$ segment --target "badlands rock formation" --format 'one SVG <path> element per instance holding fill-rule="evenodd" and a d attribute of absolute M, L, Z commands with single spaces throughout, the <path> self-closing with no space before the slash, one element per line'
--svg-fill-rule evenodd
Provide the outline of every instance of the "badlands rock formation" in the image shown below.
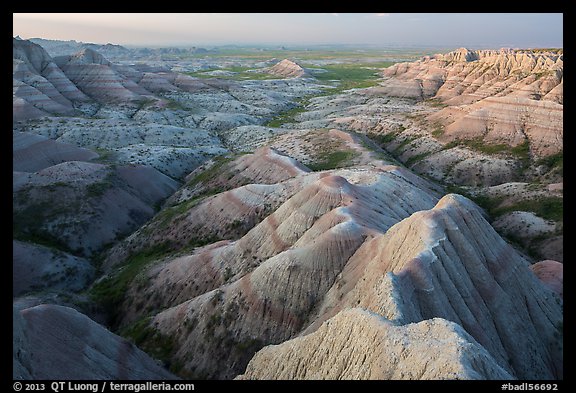
<path fill-rule="evenodd" d="M 563 264 L 559 262 L 551 260 L 544 260 L 536 263 L 530 266 L 530 267 L 537 277 L 556 293 L 563 299 Z"/>
<path fill-rule="evenodd" d="M 309 75 L 301 66 L 294 62 L 288 59 L 284 59 L 273 66 L 268 70 L 269 73 L 280 77 L 291 77 L 289 78 L 302 77 Z"/>
<path fill-rule="evenodd" d="M 14 337 L 13 356 L 13 379 L 69 380 L 91 380 L 95 379 L 106 380 L 158 380 L 177 379 L 155 361 L 128 341 L 114 334 L 74 309 L 53 305 L 40 305 L 20 310 L 15 307 L 13 311 L 13 333 Z"/>
<path fill-rule="evenodd" d="M 239 127 L 263 124 L 281 111 L 293 107 L 295 99 L 320 90 L 316 84 L 296 78 L 242 82 L 216 79 L 199 79 L 161 67 L 132 66 L 112 63 L 92 49 L 84 47 L 77 53 L 52 59 L 41 47 L 28 41 L 14 39 L 14 75 L 13 100 L 15 130 L 35 133 L 86 148 L 107 150 L 109 158 L 115 162 L 150 165 L 172 177 L 181 178 L 210 158 L 238 147 L 235 137 L 217 137 Z M 275 132 L 262 134 L 260 145 L 274 136 Z M 75 117 L 69 121 L 51 115 L 63 115 Z"/>
<path fill-rule="evenodd" d="M 546 261 L 530 266 L 530 261 L 495 232 L 526 232 L 528 242 L 546 236 L 563 236 L 557 209 L 562 197 L 562 55 L 506 51 L 457 51 L 391 67 L 378 86 L 310 98 L 307 107 L 281 128 L 263 124 L 295 106 L 296 100 L 330 89 L 305 75 L 303 68 L 286 60 L 271 67 L 267 60 L 257 67 L 278 73 L 276 79 L 252 80 L 202 79 L 177 72 L 182 63 L 119 64 L 109 61 L 91 47 L 52 60 L 41 48 L 22 40 L 14 40 L 14 171 L 13 181 L 15 297 L 43 289 L 33 300 L 15 299 L 14 352 L 15 378 L 169 378 L 174 377 L 133 345 L 147 351 L 181 377 L 227 379 L 561 379 L 563 375 L 562 269 L 558 262 Z M 449 184 L 465 185 L 468 194 L 494 202 L 484 211 L 465 196 L 447 193 Z M 72 308 L 40 303 L 60 303 L 64 300 L 131 340 L 132 345 Z M 82 294 L 92 278 L 96 259 L 102 275 Z M 445 184 L 440 185 L 405 168 L 409 167 Z"/>
<path fill-rule="evenodd" d="M 384 70 L 383 75 L 388 78 L 382 83 L 381 93 L 421 99 L 436 98 L 447 107 L 428 117 L 428 120 L 440 123 L 444 129 L 443 140 L 482 138 L 485 143 L 493 144 L 504 143 L 513 147 L 529 141 L 531 154 L 539 157 L 554 154 L 562 149 L 563 112 L 563 55 L 555 53 L 538 54 L 511 50 L 494 51 L 490 50 L 469 51 L 465 48 L 448 54 L 428 57 L 413 63 L 400 63 Z"/>
<path fill-rule="evenodd" d="M 181 374 L 192 377 L 231 378 L 242 372 L 251 355 L 263 345 L 279 343 L 302 334 L 309 334 L 341 310 L 359 306 L 381 315 L 398 326 L 442 317 L 459 325 L 490 354 L 484 361 L 495 370 L 480 373 L 471 371 L 437 374 L 435 378 L 469 377 L 484 378 L 508 374 L 517 378 L 557 378 L 562 375 L 561 342 L 558 331 L 562 318 L 560 299 L 536 279 L 525 260 L 493 230 L 477 207 L 465 198 L 455 195 L 446 196 L 432 208 L 438 199 L 431 189 L 410 181 L 396 166 L 384 166 L 379 169 L 344 169 L 323 173 L 304 173 L 267 188 L 285 190 L 295 183 L 301 191 L 278 194 L 285 202 L 238 240 L 220 242 L 198 249 L 192 254 L 160 259 L 134 282 L 123 305 L 124 325 L 139 322 L 148 312 L 159 313 L 145 325 L 163 337 L 172 337 L 176 349 L 169 357 L 182 366 Z M 470 361 L 454 361 L 453 370 L 466 370 Z M 198 214 L 199 225 L 215 216 Z M 224 200 L 211 208 L 215 212 L 227 206 Z M 249 197 L 255 201 L 266 196 L 251 192 Z M 345 378 L 362 377 L 354 374 L 341 374 Z M 218 195 L 209 201 L 216 204 Z"/>
<path fill-rule="evenodd" d="M 447 379 L 512 379 L 511 375 L 498 365 L 486 350 L 458 325 L 439 318 L 401 326 L 396 326 L 381 316 L 358 308 L 352 308 L 343 311 L 325 323 L 314 333 L 274 346 L 269 346 L 257 353 L 248 365 L 246 372 L 236 379 L 275 379 L 290 380 L 294 379 L 335 380 L 347 379 L 354 380 L 424 380 Z"/>
<path fill-rule="evenodd" d="M 443 55 L 437 55 L 409 63 L 399 63 L 382 71 L 384 79 L 375 87 L 344 92 L 337 95 L 312 98 L 305 111 L 296 116 L 294 122 L 282 126 L 300 129 L 319 128 L 335 128 L 365 134 L 407 167 L 449 186 L 458 186 L 458 192 L 464 192 L 482 202 L 496 221 L 500 216 L 518 211 L 497 224 L 503 235 L 513 231 L 515 236 L 522 236 L 520 244 L 538 259 L 562 260 L 562 229 L 563 125 L 563 57 L 561 52 L 529 51 L 476 51 L 460 50 Z M 536 221 L 524 219 L 528 213 L 535 215 L 537 220 L 547 223 L 546 227 L 530 224 Z M 523 234 L 535 234 L 529 238 Z"/>
<path fill-rule="evenodd" d="M 322 323 L 344 310 L 360 307 L 382 316 L 398 327 L 420 322 L 425 325 L 435 318 L 442 318 L 462 327 L 471 338 L 461 333 L 461 345 L 469 349 L 481 346 L 489 353 L 476 358 L 441 358 L 450 367 L 430 369 L 423 363 L 404 375 L 440 378 L 490 378 L 508 376 L 523 379 L 553 379 L 562 377 L 561 300 L 530 271 L 528 262 L 499 237 L 472 202 L 458 195 L 448 195 L 427 211 L 425 199 L 418 203 L 421 211 L 409 216 L 384 202 L 395 199 L 385 191 L 400 189 L 394 177 L 347 173 L 360 184 L 355 185 L 335 174 L 325 176 L 296 194 L 238 241 L 217 243 L 197 250 L 194 254 L 161 261 L 133 285 L 124 307 L 125 323 L 139 320 L 138 310 L 162 310 L 146 325 L 162 337 L 171 337 L 175 349 L 170 358 L 182 366 L 181 374 L 190 377 L 231 378 L 241 372 L 253 353 L 263 345 L 280 343 L 291 338 L 312 333 L 310 341 Z M 289 355 L 268 348 L 266 354 L 256 358 L 246 377 L 263 378 L 303 377 L 305 372 L 285 366 L 283 356 L 290 356 L 294 363 L 308 364 L 305 355 L 296 349 Z M 321 369 L 307 377 L 363 378 L 363 369 L 342 367 L 328 371 Z M 344 342 L 371 360 L 374 347 Z M 322 358 L 327 364 L 338 363 L 343 356 L 338 348 Z M 452 341 L 454 325 L 437 340 Z M 401 377 L 390 370 L 382 370 L 380 376 Z M 284 233 L 283 228 L 299 228 L 302 221 L 308 224 L 294 232 Z M 261 367 L 266 362 L 269 371 L 253 371 Z M 372 211 L 373 217 L 367 221 L 365 209 Z M 402 192 L 413 197 L 419 194 Z"/>
<path fill-rule="evenodd" d="M 153 97 L 152 93 L 140 86 L 131 79 L 120 73 L 111 63 L 98 53 L 90 49 L 84 49 L 74 55 L 55 58 L 55 62 L 71 81 L 81 90 L 95 101 L 102 102 L 120 102 L 124 103 L 143 100 L 147 97 Z"/>
<path fill-rule="evenodd" d="M 559 378 L 562 374 L 562 344 L 558 337 L 562 319 L 561 301 L 533 275 L 526 260 L 501 238 L 485 220 L 480 210 L 469 200 L 459 195 L 451 194 L 442 198 L 432 210 L 419 212 L 399 223 L 382 236 L 365 243 L 348 262 L 340 283 L 336 283 L 321 307 L 317 324 L 344 308 L 361 307 L 382 315 L 392 321 L 403 324 L 438 317 L 457 322 L 489 352 L 500 365 L 518 378 Z"/>
<path fill-rule="evenodd" d="M 113 168 L 102 164 L 77 161 L 68 161 L 34 172 L 13 172 L 13 210 L 15 235 L 30 238 L 38 237 L 72 250 L 81 256 L 89 256 L 117 238 L 134 230 L 154 214 L 154 206 L 176 190 L 176 182 L 168 177 L 149 167 L 125 166 Z"/>
<path fill-rule="evenodd" d="M 274 184 L 311 171 L 300 163 L 269 148 L 262 148 L 252 154 L 243 155 L 231 161 L 212 162 L 212 167 L 198 168 L 198 176 L 190 175 L 187 183 L 170 197 L 163 212 L 109 251 L 104 265 L 106 269 L 123 261 L 131 254 L 137 253 L 155 245 L 170 243 L 171 248 L 175 250 L 191 245 L 197 245 L 216 240 L 236 238 L 244 234 L 280 204 L 286 196 L 296 192 L 303 182 L 298 181 L 288 186 Z M 209 171 L 212 176 L 205 176 L 202 171 Z M 218 191 L 235 188 L 227 192 Z"/>
<path fill-rule="evenodd" d="M 13 112 L 13 119 L 17 120 L 38 117 L 51 114 L 68 115 L 75 113 L 72 101 L 85 101 L 89 98 L 83 93 L 68 79 L 42 47 L 26 40 L 19 40 L 13 39 L 13 95 L 14 99 Z"/>

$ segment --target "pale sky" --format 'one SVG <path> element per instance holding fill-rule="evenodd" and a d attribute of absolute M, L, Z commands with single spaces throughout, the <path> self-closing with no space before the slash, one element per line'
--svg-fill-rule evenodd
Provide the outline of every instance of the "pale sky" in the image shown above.
<path fill-rule="evenodd" d="M 111 43 L 124 45 L 179 46 L 234 44 L 252 44 L 256 43 L 292 45 L 325 44 L 416 45 L 443 47 L 498 48 L 563 47 L 563 13 L 557 13 L 371 13 L 184 13 L 180 14 L 166 13 L 81 13 L 14 13 L 13 18 L 13 35 L 25 38 L 39 38 L 82 41 L 102 44 Z"/>

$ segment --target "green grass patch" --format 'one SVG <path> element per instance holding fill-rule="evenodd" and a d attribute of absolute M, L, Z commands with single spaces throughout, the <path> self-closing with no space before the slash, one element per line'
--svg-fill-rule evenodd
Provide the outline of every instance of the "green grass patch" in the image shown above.
<path fill-rule="evenodd" d="M 343 150 L 337 150 L 339 151 L 326 152 L 322 156 L 318 161 L 311 163 L 307 165 L 311 170 L 315 171 L 319 171 L 339 168 L 344 167 L 349 165 L 351 160 L 358 154 L 356 152 Z"/>
<path fill-rule="evenodd" d="M 175 110 L 188 110 L 181 103 L 176 100 L 172 99 L 168 99 L 164 98 L 167 102 L 165 106 L 166 109 Z"/>
<path fill-rule="evenodd" d="M 173 338 L 167 335 L 162 334 L 150 325 L 151 319 L 150 317 L 145 317 L 121 330 L 120 335 L 126 338 L 135 344 L 135 345 L 154 358 L 162 361 L 172 372 L 173 370 L 171 359 L 176 349 L 176 344 Z"/>
<path fill-rule="evenodd" d="M 33 243 L 45 246 L 55 250 L 62 251 L 69 253 L 74 253 L 75 251 L 70 248 L 63 240 L 55 236 L 48 232 L 38 228 L 32 228 L 24 230 L 19 230 L 15 223 L 13 230 L 13 238 L 20 241 L 24 242 Z"/>
<path fill-rule="evenodd" d="M 506 154 L 522 161 L 530 160 L 530 146 L 527 140 L 516 146 L 512 147 L 506 144 L 496 144 L 486 143 L 481 136 L 473 139 L 456 139 L 444 145 L 443 150 L 447 150 L 459 146 L 463 146 L 475 151 L 490 155 Z M 433 135 L 437 136 L 441 135 L 434 135 L 435 131 L 434 130 Z"/>
<path fill-rule="evenodd" d="M 210 188 L 210 189 L 191 199 L 182 202 L 172 206 L 167 207 L 160 211 L 154 218 L 154 222 L 157 223 L 157 228 L 164 228 L 170 224 L 174 218 L 184 214 L 208 197 L 225 191 L 221 187 Z"/>
<path fill-rule="evenodd" d="M 370 133 L 366 134 L 368 138 L 369 138 L 376 143 L 381 146 L 386 145 L 392 142 L 399 136 L 400 132 L 390 132 L 392 133 L 382 134 L 378 134 Z"/>
<path fill-rule="evenodd" d="M 409 167 L 420 161 L 421 161 L 427 157 L 431 154 L 433 154 L 430 152 L 422 152 L 424 153 L 417 154 L 408 158 L 404 164 L 407 167 Z"/>
<path fill-rule="evenodd" d="M 59 237 L 52 234 L 49 230 L 44 227 L 44 224 L 61 216 L 71 212 L 76 208 L 74 203 L 67 206 L 63 206 L 46 201 L 31 201 L 30 190 L 22 190 L 14 195 L 14 200 L 17 201 L 23 197 L 27 206 L 19 209 L 13 209 L 13 238 L 20 241 L 36 243 L 52 248 L 68 252 L 73 252 L 64 240 Z M 45 192 L 41 189 L 40 192 Z"/>
<path fill-rule="evenodd" d="M 495 217 L 514 211 L 527 211 L 532 212 L 538 216 L 545 219 L 555 221 L 563 221 L 563 198 L 559 197 L 548 196 L 544 197 L 541 197 L 519 201 L 510 206 L 494 208 L 492 213 Z"/>
<path fill-rule="evenodd" d="M 282 112 L 266 123 L 265 126 L 270 127 L 274 127 L 276 128 L 281 126 L 286 123 L 292 123 L 295 121 L 295 117 L 301 113 L 306 112 L 306 105 L 308 105 L 310 96 L 300 100 L 295 104 L 297 105 L 292 108 Z"/>
<path fill-rule="evenodd" d="M 380 69 L 388 67 L 395 63 L 391 62 L 380 62 L 376 63 L 345 63 L 328 65 L 321 67 L 326 72 L 314 73 L 315 78 L 321 82 L 327 82 L 335 80 L 341 81 L 338 87 L 339 91 L 355 88 L 365 88 L 375 86 L 381 77 L 379 73 Z"/>
<path fill-rule="evenodd" d="M 548 171 L 553 171 L 558 174 L 563 175 L 563 151 L 557 153 L 540 159 L 536 161 L 536 165 L 540 166 L 542 165 L 546 167 Z"/>
<path fill-rule="evenodd" d="M 555 154 L 539 159 L 537 162 L 538 165 L 544 165 L 548 167 L 549 168 L 562 167 L 563 165 L 563 151 L 562 151 Z"/>
<path fill-rule="evenodd" d="M 225 156 L 219 156 L 214 158 L 214 164 L 208 168 L 202 171 L 189 181 L 186 184 L 187 187 L 193 187 L 198 184 L 203 183 L 207 183 L 211 180 L 219 176 L 223 171 L 223 166 L 228 163 L 234 160 L 237 157 L 233 156 L 229 157 Z"/>
<path fill-rule="evenodd" d="M 518 201 L 506 206 L 501 206 L 506 198 L 502 196 L 491 197 L 484 195 L 471 196 L 462 190 L 453 189 L 449 192 L 454 192 L 462 194 L 472 200 L 486 211 L 492 219 L 514 211 L 526 211 L 531 212 L 542 218 L 558 222 L 563 220 L 563 198 L 551 196 L 542 196 Z"/>
<path fill-rule="evenodd" d="M 527 139 L 524 142 L 516 146 L 510 148 L 510 153 L 518 159 L 522 160 L 523 161 L 529 161 L 530 157 L 530 145 Z"/>
<path fill-rule="evenodd" d="M 90 297 L 104 308 L 109 314 L 113 325 L 117 323 L 120 311 L 120 307 L 125 297 L 127 291 L 134 278 L 145 269 L 147 265 L 156 260 L 171 253 L 173 248 L 169 242 L 163 242 L 147 248 L 133 254 L 127 258 L 123 265 L 119 267 L 115 273 L 99 282 L 92 287 L 89 292 Z"/>
<path fill-rule="evenodd" d="M 424 101 L 431 106 L 437 108 L 444 108 L 448 106 L 448 105 L 442 102 L 440 98 L 430 98 Z"/>
<path fill-rule="evenodd" d="M 106 164 L 108 164 L 112 162 L 114 151 L 101 148 L 93 148 L 91 149 L 99 155 L 100 156 L 91 161 Z"/>
<path fill-rule="evenodd" d="M 416 136 L 408 136 L 394 149 L 393 153 L 396 154 L 401 153 L 402 151 L 406 146 L 414 141 L 420 137 Z"/>
<path fill-rule="evenodd" d="M 85 191 L 86 193 L 86 197 L 91 198 L 96 198 L 100 197 L 105 194 L 108 190 L 112 188 L 114 184 L 115 175 L 112 171 L 108 172 L 103 180 L 92 183 L 87 186 Z"/>
<path fill-rule="evenodd" d="M 310 102 L 312 98 L 330 95 L 335 95 L 347 90 L 355 88 L 367 88 L 377 85 L 380 76 L 378 70 L 394 64 L 393 62 L 380 62 L 378 63 L 344 63 L 327 65 L 320 68 L 326 72 L 314 73 L 314 77 L 321 83 L 329 85 L 333 85 L 333 81 L 337 81 L 338 85 L 329 90 L 305 96 L 296 102 L 296 106 L 288 110 L 281 113 L 266 124 L 269 127 L 280 127 L 282 124 L 294 122 L 295 117 L 306 110 L 305 108 Z M 307 68 L 313 69 L 311 66 Z"/>
<path fill-rule="evenodd" d="M 86 187 L 86 196 L 90 198 L 102 197 L 101 196 L 108 190 L 112 187 L 112 183 L 110 182 L 105 181 L 101 182 L 98 182 L 90 184 Z"/>
<path fill-rule="evenodd" d="M 434 125 L 434 129 L 431 133 L 433 137 L 437 138 L 443 135 L 444 133 L 444 127 L 443 125 L 439 123 L 435 123 Z"/>
<path fill-rule="evenodd" d="M 254 67 L 233 66 L 233 67 L 222 68 L 184 73 L 186 74 L 195 77 L 207 79 L 221 79 L 242 81 L 243 80 L 258 80 L 279 79 L 278 75 L 269 74 L 263 70 L 253 71 L 250 70 L 255 70 Z M 209 73 L 215 71 L 226 71 L 234 73 L 232 74 L 227 74 L 211 75 Z"/>

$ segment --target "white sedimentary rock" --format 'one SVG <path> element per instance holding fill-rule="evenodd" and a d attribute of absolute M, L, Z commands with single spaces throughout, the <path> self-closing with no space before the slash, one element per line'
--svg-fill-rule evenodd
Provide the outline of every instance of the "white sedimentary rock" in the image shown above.
<path fill-rule="evenodd" d="M 345 309 L 326 322 L 314 333 L 293 339 L 278 345 L 268 346 L 257 353 L 247 367 L 246 372 L 236 379 L 305 379 L 356 380 L 360 379 L 383 380 L 480 379 L 512 379 L 511 375 L 498 365 L 486 350 L 458 325 L 440 318 L 436 318 L 416 323 L 398 326 L 376 314 L 359 308 Z"/>

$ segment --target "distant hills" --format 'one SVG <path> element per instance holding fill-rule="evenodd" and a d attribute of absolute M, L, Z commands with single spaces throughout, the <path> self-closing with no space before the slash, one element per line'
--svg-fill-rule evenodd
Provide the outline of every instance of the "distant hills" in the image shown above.
<path fill-rule="evenodd" d="M 106 58 L 117 60 L 122 59 L 136 59 L 144 57 L 148 59 L 155 57 L 168 56 L 175 56 L 190 55 L 216 52 L 216 50 L 209 50 L 205 48 L 197 47 L 182 48 L 178 47 L 153 48 L 135 47 L 129 48 L 119 45 L 110 43 L 104 44 L 86 43 L 73 40 L 68 41 L 37 38 L 32 38 L 28 40 L 41 46 L 53 57 L 73 54 L 84 49 L 90 49 L 98 52 Z M 22 40 L 19 36 L 14 38 Z"/>

